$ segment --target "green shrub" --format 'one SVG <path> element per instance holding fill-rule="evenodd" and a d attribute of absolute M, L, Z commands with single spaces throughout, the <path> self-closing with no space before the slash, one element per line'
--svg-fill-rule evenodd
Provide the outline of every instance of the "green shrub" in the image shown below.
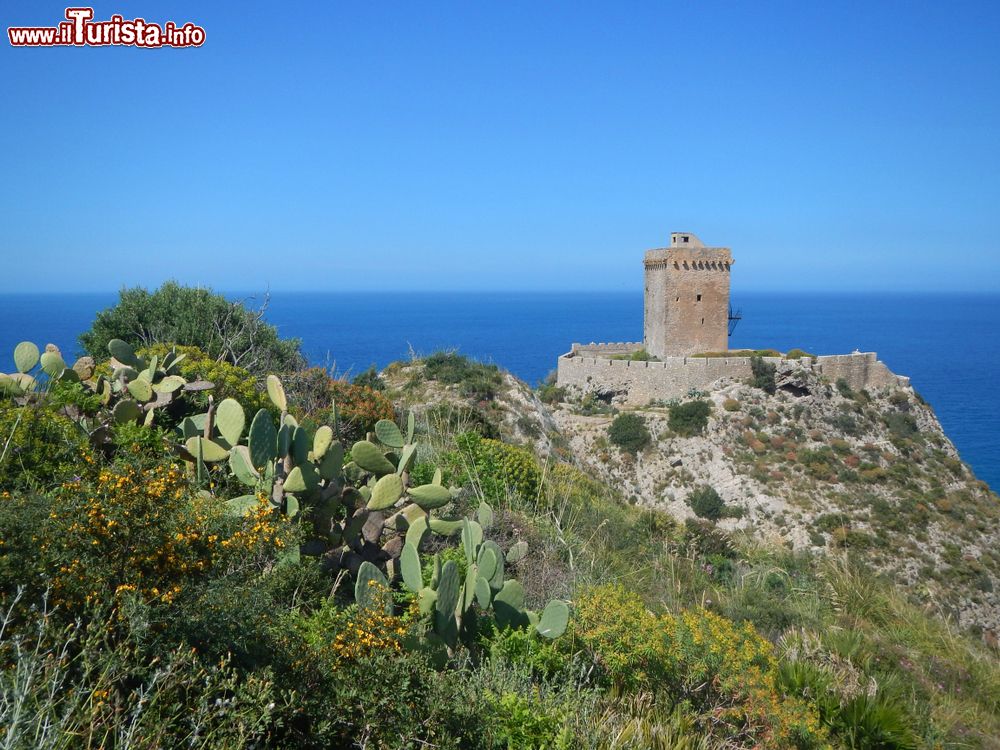
<path fill-rule="evenodd" d="M 731 398 L 727 398 L 723 403 L 723 409 L 728 412 L 735 412 L 739 410 L 741 406 L 740 402 L 736 399 Z"/>
<path fill-rule="evenodd" d="M 857 396 L 848 383 L 845 378 L 838 378 L 835 382 L 835 386 L 839 394 L 845 398 L 853 399 Z"/>
<path fill-rule="evenodd" d="M 919 432 L 919 428 L 915 418 L 912 414 L 901 412 L 892 412 L 885 415 L 883 419 L 891 434 L 897 438 L 902 439 L 906 439 L 915 435 Z"/>
<path fill-rule="evenodd" d="M 682 437 L 688 437 L 701 434 L 707 425 L 709 416 L 711 412 L 711 406 L 708 401 L 700 400 L 696 400 L 672 405 L 669 409 L 669 428 Z"/>
<path fill-rule="evenodd" d="M 625 412 L 615 417 L 609 428 L 609 440 L 627 453 L 635 454 L 649 446 L 652 439 L 643 417 L 635 412 Z"/>
<path fill-rule="evenodd" d="M 793 348 L 788 351 L 785 356 L 788 359 L 815 358 L 815 355 L 807 352 L 799 348 Z"/>
<path fill-rule="evenodd" d="M 443 403 L 430 407 L 426 413 L 426 418 L 430 429 L 434 432 L 445 435 L 457 435 L 467 432 L 477 432 L 481 437 L 493 439 L 500 439 L 501 434 L 498 426 L 483 409 L 460 403 Z"/>
<path fill-rule="evenodd" d="M 773 395 L 776 391 L 776 383 L 775 379 L 776 371 L 776 364 L 765 362 L 763 358 L 759 356 L 752 356 L 750 362 L 752 374 L 751 385 Z"/>
<path fill-rule="evenodd" d="M 533 629 L 517 629 L 507 628 L 498 632 L 492 632 L 483 636 L 484 644 L 488 649 L 491 659 L 502 664 L 518 665 L 528 668 L 532 675 L 540 679 L 550 679 L 564 671 L 570 663 L 570 658 L 559 649 L 555 642 L 541 637 Z"/>
<path fill-rule="evenodd" d="M 51 486 L 76 475 L 85 473 L 86 468 L 94 464 L 96 454 L 92 451 L 86 434 L 74 421 L 58 412 L 48 404 L 28 404 L 21 407 L 6 399 L 0 399 L 0 490 L 12 490 L 18 488 Z"/>
<path fill-rule="evenodd" d="M 711 557 L 731 560 L 737 558 L 737 551 L 732 537 L 713 523 L 696 518 L 686 518 L 684 525 L 684 532 L 682 538 L 681 551 L 686 554 L 707 558 Z"/>
<path fill-rule="evenodd" d="M 423 359 L 424 374 L 427 379 L 447 384 L 457 384 L 461 395 L 473 398 L 479 401 L 488 401 L 495 398 L 503 384 L 502 374 L 496 365 L 477 362 L 453 352 L 438 352 Z"/>
<path fill-rule="evenodd" d="M 830 419 L 831 426 L 847 435 L 854 436 L 859 435 L 861 431 L 856 418 L 847 411 L 841 410 L 835 416 Z"/>
<path fill-rule="evenodd" d="M 352 379 L 352 384 L 367 387 L 375 391 L 382 391 L 386 390 L 385 383 L 379 375 L 376 365 L 372 364 L 368 369 L 360 373 Z"/>
<path fill-rule="evenodd" d="M 500 695 L 487 695 L 490 710 L 487 724 L 488 746 L 497 750 L 570 750 L 573 746 L 572 735 L 566 725 L 569 717 L 565 711 L 539 703 L 538 696 L 529 698 L 514 692 L 507 692 Z"/>
<path fill-rule="evenodd" d="M 609 400 L 600 397 L 595 393 L 591 391 L 586 393 L 581 396 L 577 409 L 577 413 L 586 416 L 591 416 L 601 414 L 614 414 L 618 411 L 610 404 Z"/>
<path fill-rule="evenodd" d="M 726 505 L 716 490 L 710 486 L 706 485 L 693 490 L 688 496 L 687 503 L 698 517 L 714 521 L 723 517 L 726 512 Z"/>
<path fill-rule="evenodd" d="M 540 498 L 542 472 L 533 453 L 526 449 L 497 440 L 484 438 L 474 432 L 466 432 L 456 437 L 457 452 L 442 454 L 441 461 L 449 470 L 450 475 L 463 484 L 475 486 L 489 504 L 504 505 L 511 499 L 532 502 Z"/>
<path fill-rule="evenodd" d="M 545 383 L 538 387 L 538 395 L 540 400 L 546 404 L 555 404 L 564 401 L 566 397 L 566 390 L 558 386 L 554 383 Z"/>
<path fill-rule="evenodd" d="M 98 361 L 106 360 L 108 342 L 116 338 L 124 340 L 135 348 L 148 347 L 155 343 L 173 343 L 200 348 L 211 358 L 240 366 L 258 375 L 296 370 L 304 365 L 299 339 L 279 339 L 276 328 L 263 320 L 262 311 L 251 311 L 239 302 L 232 302 L 206 288 L 186 287 L 170 280 L 151 293 L 142 288 L 121 289 L 118 304 L 98 313 L 91 328 L 80 336 L 80 342 L 87 353 Z"/>
<path fill-rule="evenodd" d="M 645 349 L 640 349 L 630 354 L 612 355 L 609 359 L 617 360 L 640 361 L 658 361 L 658 359 L 649 354 Z"/>

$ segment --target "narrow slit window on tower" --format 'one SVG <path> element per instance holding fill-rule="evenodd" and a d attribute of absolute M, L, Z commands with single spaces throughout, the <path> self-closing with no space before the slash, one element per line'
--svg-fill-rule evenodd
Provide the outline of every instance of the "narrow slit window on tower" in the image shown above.
<path fill-rule="evenodd" d="M 702 302 L 702 294 L 697 294 L 696 301 L 700 302 L 701 300 Z"/>
<path fill-rule="evenodd" d="M 703 326 L 704 322 L 704 318 L 701 319 L 701 323 Z"/>
<path fill-rule="evenodd" d="M 675 301 L 679 301 L 679 297 L 678 295 L 675 299 Z"/>

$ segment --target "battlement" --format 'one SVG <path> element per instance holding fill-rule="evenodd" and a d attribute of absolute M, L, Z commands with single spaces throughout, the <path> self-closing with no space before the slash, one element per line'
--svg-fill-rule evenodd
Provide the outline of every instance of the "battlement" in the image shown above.
<path fill-rule="evenodd" d="M 731 266 L 735 262 L 729 248 L 710 248 L 701 246 L 686 248 L 657 248 L 646 251 L 644 258 L 644 267 L 648 269 L 653 268 L 672 268 L 676 270 L 706 270 L 729 271 Z"/>

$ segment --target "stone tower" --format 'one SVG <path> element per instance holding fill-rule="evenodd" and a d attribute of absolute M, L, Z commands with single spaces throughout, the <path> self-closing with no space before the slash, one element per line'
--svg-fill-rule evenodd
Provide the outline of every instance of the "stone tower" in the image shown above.
<path fill-rule="evenodd" d="M 706 247 L 693 233 L 673 232 L 670 247 L 650 250 L 645 253 L 644 345 L 647 352 L 656 357 L 684 356 L 703 352 L 728 350 L 728 337 L 730 282 L 730 267 L 734 262 L 729 248 Z"/>

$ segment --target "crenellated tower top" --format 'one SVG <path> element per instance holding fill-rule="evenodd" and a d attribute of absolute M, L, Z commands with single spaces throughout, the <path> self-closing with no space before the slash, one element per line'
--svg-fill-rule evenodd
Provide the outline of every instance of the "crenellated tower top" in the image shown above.
<path fill-rule="evenodd" d="M 695 234 L 688 232 L 672 232 L 669 247 L 650 250 L 644 255 L 645 279 L 645 303 L 644 344 L 648 352 L 658 357 L 691 355 L 696 353 L 728 350 L 729 294 L 729 272 L 734 261 L 729 247 L 707 247 Z"/>

